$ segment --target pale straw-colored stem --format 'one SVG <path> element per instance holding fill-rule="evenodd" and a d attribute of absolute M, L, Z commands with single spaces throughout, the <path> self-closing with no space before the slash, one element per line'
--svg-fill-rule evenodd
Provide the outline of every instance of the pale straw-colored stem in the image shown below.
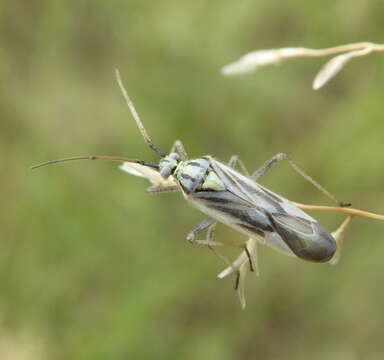
<path fill-rule="evenodd" d="M 343 45 L 322 49 L 301 48 L 302 52 L 300 56 L 305 56 L 318 57 L 331 55 L 341 53 L 368 48 L 370 48 L 372 52 L 376 51 L 379 52 L 384 51 L 384 44 L 376 44 L 368 42 L 362 42 L 358 43 L 355 43 Z"/>
<path fill-rule="evenodd" d="M 309 205 L 293 202 L 292 202 L 294 205 L 301 209 L 306 210 L 323 211 L 336 212 L 344 213 L 353 216 L 365 217 L 374 219 L 383 220 L 384 220 L 384 215 L 381 215 L 369 212 L 356 209 L 343 207 L 321 206 L 313 205 Z"/>
<path fill-rule="evenodd" d="M 373 52 L 384 52 L 384 44 L 377 44 L 369 42 L 360 42 L 332 47 L 323 49 L 316 49 L 301 47 L 296 47 L 260 50 L 254 51 L 246 54 L 236 61 L 225 66 L 221 70 L 222 74 L 228 76 L 234 76 L 248 73 L 256 71 L 261 68 L 270 65 L 277 64 L 289 59 L 303 57 L 320 57 L 334 55 L 321 69 L 316 76 L 313 82 L 313 87 L 316 91 L 324 85 L 340 71 L 351 59 L 367 55 Z"/>

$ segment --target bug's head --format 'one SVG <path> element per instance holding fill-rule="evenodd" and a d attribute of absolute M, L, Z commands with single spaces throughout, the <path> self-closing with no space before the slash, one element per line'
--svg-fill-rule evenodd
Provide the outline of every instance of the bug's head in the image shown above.
<path fill-rule="evenodd" d="M 172 175 L 178 164 L 180 160 L 180 156 L 176 153 L 169 153 L 171 154 L 167 155 L 160 160 L 159 165 L 159 170 L 160 174 L 165 180 L 171 175 Z"/>

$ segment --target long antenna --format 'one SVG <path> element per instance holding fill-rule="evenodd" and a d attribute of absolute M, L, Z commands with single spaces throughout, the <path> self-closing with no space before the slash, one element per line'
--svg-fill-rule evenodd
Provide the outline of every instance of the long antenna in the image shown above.
<path fill-rule="evenodd" d="M 54 160 L 49 161 L 32 166 L 31 169 L 34 169 L 49 165 L 55 164 L 68 161 L 81 160 L 101 160 L 108 161 L 127 162 L 140 164 L 144 166 L 150 167 L 156 169 L 160 168 L 159 167 L 158 165 L 149 163 L 139 160 L 133 160 L 121 157 L 100 156 L 96 156 L 90 155 L 92 156 L 82 156 L 66 158 Z"/>
<path fill-rule="evenodd" d="M 134 106 L 132 101 L 130 99 L 121 79 L 120 73 L 118 69 L 115 70 L 117 82 L 119 86 L 128 107 L 131 114 L 135 121 L 140 132 L 144 139 L 151 149 L 155 151 L 160 157 L 164 157 L 166 156 L 152 141 L 150 137 L 145 129 L 139 116 Z"/>

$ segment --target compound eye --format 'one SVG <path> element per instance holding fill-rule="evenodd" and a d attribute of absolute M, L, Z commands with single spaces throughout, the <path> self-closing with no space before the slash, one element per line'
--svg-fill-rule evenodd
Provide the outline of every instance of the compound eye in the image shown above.
<path fill-rule="evenodd" d="M 177 160 L 181 159 L 180 158 L 179 154 L 175 153 L 172 153 L 168 156 L 171 158 Z"/>
<path fill-rule="evenodd" d="M 160 174 L 162 177 L 162 178 L 166 180 L 171 174 L 171 170 L 170 167 L 165 167 L 160 170 Z"/>

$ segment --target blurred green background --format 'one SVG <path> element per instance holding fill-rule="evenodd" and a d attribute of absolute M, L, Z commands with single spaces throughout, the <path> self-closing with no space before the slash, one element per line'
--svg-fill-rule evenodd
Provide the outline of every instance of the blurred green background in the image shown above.
<path fill-rule="evenodd" d="M 31 171 L 31 164 L 66 156 L 92 154 L 117 155 L 157 162 L 156 155 L 147 148 L 126 109 L 114 77 L 114 68 L 119 67 L 130 94 L 151 136 L 161 149 L 168 150 L 175 139 L 182 139 L 191 157 L 214 153 L 222 161 L 237 153 L 252 170 L 279 151 L 286 152 L 326 188 L 358 208 L 384 213 L 383 101 L 384 57 L 378 53 L 353 61 L 329 84 L 318 92 L 311 90 L 311 80 L 326 59 L 298 59 L 242 77 L 226 79 L 219 74 L 220 67 L 255 49 L 292 46 L 325 47 L 364 40 L 382 42 L 384 4 L 381 0 L 285 1 L 256 0 L 228 1 L 150 1 L 136 0 L 114 1 L 5 1 L 0 1 L 0 150 L 2 154 L 0 272 L 0 359 L 221 359 L 383 359 L 383 283 L 384 223 L 366 219 L 354 219 L 340 263 L 335 267 L 298 261 L 263 247 L 258 251 L 262 277 L 249 276 L 247 290 L 248 307 L 242 312 L 233 289 L 233 279 L 217 280 L 216 275 L 224 266 L 209 250 L 188 245 L 183 238 L 204 216 L 186 204 L 179 194 L 151 196 L 143 192 L 148 183 L 121 172 L 114 163 L 79 162 Z M 329 204 L 328 200 L 286 166 L 281 164 L 264 177 L 262 183 L 292 200 L 314 204 Z M 331 231 L 344 219 L 338 214 L 313 214 Z M 216 236 L 224 240 L 241 240 L 242 236 L 220 225 Z"/>

